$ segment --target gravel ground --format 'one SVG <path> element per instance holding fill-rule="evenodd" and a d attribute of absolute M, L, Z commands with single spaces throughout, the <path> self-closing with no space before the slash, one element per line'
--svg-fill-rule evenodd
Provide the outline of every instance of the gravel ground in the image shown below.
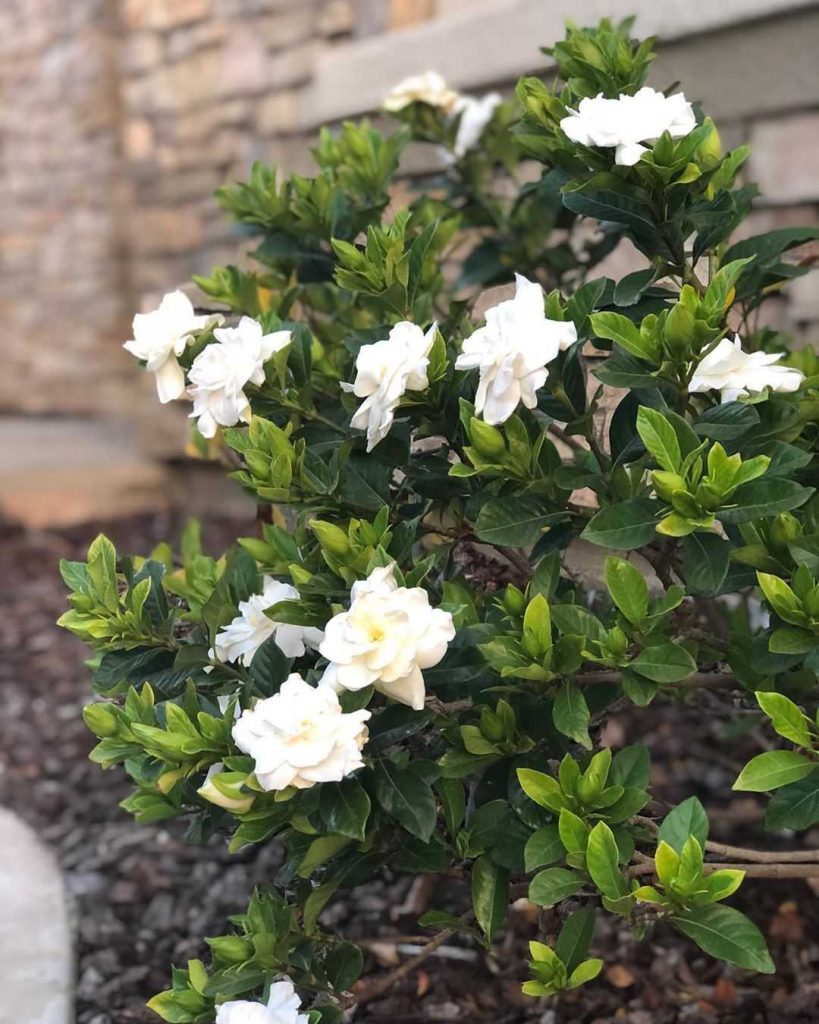
<path fill-rule="evenodd" d="M 228 915 L 242 910 L 252 886 L 272 877 L 278 852 L 271 846 L 232 857 L 218 838 L 205 846 L 185 845 L 181 822 L 139 827 L 117 806 L 129 789 L 120 771 L 103 772 L 86 760 L 92 743 L 79 714 L 90 693 L 82 644 L 53 624 L 65 605 L 56 560 L 81 557 L 98 526 L 57 533 L 30 533 L 0 525 L 0 802 L 18 811 L 58 853 L 72 900 L 77 939 L 77 1024 L 134 1024 L 158 1020 L 144 1008 L 145 1000 L 168 984 L 169 965 L 204 953 L 203 935 L 223 933 Z M 536 920 L 527 906 L 513 912 L 508 934 L 491 958 L 459 941 L 447 946 L 388 996 L 359 1011 L 354 1020 L 403 1024 L 442 1021 L 547 1024 L 671 1024 L 702 1021 L 723 1024 L 802 1024 L 819 1021 L 819 906 L 818 894 L 802 882 L 748 883 L 738 901 L 768 934 L 779 971 L 775 977 L 752 976 L 708 960 L 677 936 L 663 931 L 652 944 L 638 944 L 615 918 L 601 919 L 595 949 L 608 963 L 603 977 L 557 1006 L 524 999 L 518 992 L 526 939 L 534 934 Z M 670 802 L 696 791 L 713 813 L 726 798 L 743 753 L 722 742 L 719 723 L 729 697 L 698 693 L 690 706 L 662 705 L 613 719 L 608 728 L 611 743 L 645 741 L 653 748 L 656 792 Z M 467 895 L 447 882 L 437 894 L 424 880 L 386 879 L 366 885 L 329 909 L 324 921 L 366 944 L 369 972 L 390 969 L 422 939 L 412 932 L 414 918 L 427 907 L 462 909 Z M 160 539 L 178 535 L 180 522 L 158 514 L 106 524 L 106 531 L 123 550 L 144 552 Z M 755 800 L 735 799 L 720 813 L 716 839 L 770 848 L 774 842 L 759 829 L 760 810 Z M 234 522 L 206 523 L 206 541 L 217 551 L 238 533 Z"/>

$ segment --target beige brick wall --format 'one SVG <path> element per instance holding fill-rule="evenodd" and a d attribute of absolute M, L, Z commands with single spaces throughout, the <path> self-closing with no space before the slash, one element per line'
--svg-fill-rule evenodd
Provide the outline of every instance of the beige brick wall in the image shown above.
<path fill-rule="evenodd" d="M 180 414 L 157 409 L 150 384 L 120 350 L 133 310 L 190 277 L 236 256 L 237 237 L 223 219 L 211 193 L 219 184 L 245 176 L 253 159 L 273 160 L 291 171 L 309 168 L 308 145 L 322 116 L 356 115 L 372 107 L 398 74 L 439 66 L 460 86 L 509 86 L 517 74 L 546 66 L 538 47 L 558 35 L 564 15 L 594 21 L 601 13 L 638 10 L 638 29 L 661 36 L 656 83 L 678 78 L 716 114 L 727 142 L 748 139 L 756 146 L 750 168 L 767 193 L 758 215 L 768 225 L 817 219 L 819 196 L 819 5 L 795 0 L 727 0 L 667 5 L 648 0 L 543 4 L 542 0 L 76 0 L 8 0 L 0 8 L 0 302 L 11 365 L 0 378 L 0 412 L 68 412 L 114 417 L 133 414 L 141 422 L 142 436 L 156 450 L 179 450 L 184 434 Z M 808 339 L 819 312 L 813 291 L 803 285 L 776 314 Z"/>

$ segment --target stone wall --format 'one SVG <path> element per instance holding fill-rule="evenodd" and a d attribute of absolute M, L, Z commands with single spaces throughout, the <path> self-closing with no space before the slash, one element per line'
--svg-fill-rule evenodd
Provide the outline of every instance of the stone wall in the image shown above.
<path fill-rule="evenodd" d="M 814 57 L 819 50 L 819 4 L 814 0 L 689 0 L 683 5 L 644 0 L 577 0 L 570 5 L 532 0 L 70 0 L 7 0 L 0 10 L 0 303 L 11 364 L 0 378 L 0 453 L 9 417 L 26 414 L 97 417 L 103 433 L 115 435 L 124 419 L 142 451 L 153 456 L 179 452 L 185 442 L 184 409 L 159 409 L 150 380 L 121 349 L 134 310 L 152 305 L 162 292 L 235 257 L 241 240 L 222 217 L 212 193 L 221 183 L 245 177 L 254 158 L 278 163 L 287 171 L 309 169 L 309 144 L 319 124 L 372 111 L 389 85 L 404 74 L 436 66 L 459 88 L 509 87 L 519 74 L 549 68 L 538 47 L 561 34 L 564 15 L 589 24 L 603 14 L 637 13 L 637 30 L 661 40 L 654 83 L 683 79 L 689 96 L 703 100 L 730 145 L 747 138 L 755 147 L 749 171 L 766 193 L 754 217 L 754 228 L 816 221 L 819 198 L 819 80 Z M 807 341 L 819 314 L 815 289 L 803 278 L 775 314 Z"/>

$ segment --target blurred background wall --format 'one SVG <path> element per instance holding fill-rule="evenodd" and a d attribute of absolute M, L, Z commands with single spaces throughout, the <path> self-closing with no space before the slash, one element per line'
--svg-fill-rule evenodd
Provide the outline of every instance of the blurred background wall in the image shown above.
<path fill-rule="evenodd" d="M 680 79 L 689 98 L 701 100 L 718 124 L 726 147 L 748 140 L 754 148 L 747 172 L 763 191 L 747 232 L 816 221 L 819 190 L 819 2 L 791 0 L 374 0 L 5 0 L 0 7 L 0 294 L 4 361 L 0 382 L 0 513 L 39 525 L 110 516 L 175 498 L 167 463 L 185 449 L 185 407 L 160 408 L 151 381 L 122 350 L 134 311 L 153 306 L 162 293 L 235 257 L 242 241 L 222 216 L 212 195 L 218 185 L 245 176 L 254 158 L 270 161 L 289 171 L 309 171 L 308 147 L 319 125 L 375 110 L 389 86 L 404 75 L 435 67 L 460 89 L 509 88 L 521 73 L 548 71 L 549 61 L 537 48 L 561 36 L 566 15 L 585 25 L 605 15 L 637 14 L 636 33 L 658 35 L 661 53 L 649 80 L 661 87 Z M 799 279 L 774 311 L 778 323 L 808 342 L 819 317 L 819 296 L 810 277 Z M 614 273 L 630 268 L 627 252 L 613 255 Z"/>

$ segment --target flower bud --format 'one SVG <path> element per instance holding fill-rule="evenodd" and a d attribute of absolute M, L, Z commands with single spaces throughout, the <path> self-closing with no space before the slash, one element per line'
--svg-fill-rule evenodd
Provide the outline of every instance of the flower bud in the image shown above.
<path fill-rule="evenodd" d="M 337 526 L 320 520 L 311 520 L 310 526 L 317 538 L 321 547 L 330 554 L 343 558 L 350 550 L 349 540 L 346 533 Z"/>
<path fill-rule="evenodd" d="M 797 539 L 802 533 L 802 527 L 799 521 L 792 514 L 785 512 L 776 516 L 770 526 L 769 537 L 772 549 L 777 553 L 784 553 L 789 542 Z"/>
<path fill-rule="evenodd" d="M 526 600 L 524 594 L 516 587 L 512 584 L 508 584 L 504 593 L 503 602 L 505 610 L 511 615 L 518 616 L 522 615 L 526 606 Z"/>
<path fill-rule="evenodd" d="M 185 770 L 180 768 L 169 770 L 161 774 L 156 781 L 157 789 L 164 794 L 168 794 L 174 787 L 179 780 L 185 776 Z"/>
<path fill-rule="evenodd" d="M 221 762 L 210 767 L 204 783 L 197 791 L 202 798 L 218 806 L 237 814 L 245 813 L 250 810 L 255 800 L 255 795 L 243 793 L 241 788 L 246 778 L 246 774 L 241 772 L 223 772 Z"/>
<path fill-rule="evenodd" d="M 617 626 L 608 631 L 606 639 L 606 648 L 615 656 L 622 656 L 626 652 L 628 645 L 628 639 L 624 631 Z"/>
<path fill-rule="evenodd" d="M 214 957 L 233 963 L 242 963 L 252 958 L 254 954 L 253 946 L 249 941 L 237 935 L 230 935 L 211 938 L 206 940 Z"/>
<path fill-rule="evenodd" d="M 103 738 L 115 736 L 120 728 L 115 708 L 103 703 L 94 703 L 84 706 L 82 713 L 85 724 L 97 737 Z"/>
<path fill-rule="evenodd" d="M 673 494 L 678 491 L 685 490 L 686 485 L 684 479 L 678 474 L 662 470 L 652 471 L 652 481 L 658 496 L 663 500 L 670 503 Z"/>
<path fill-rule="evenodd" d="M 687 355 L 691 348 L 695 330 L 695 317 L 691 310 L 680 302 L 672 307 L 665 321 L 664 334 L 667 349 L 670 357 L 679 357 Z"/>
<path fill-rule="evenodd" d="M 696 500 L 699 505 L 708 512 L 712 512 L 719 508 L 724 499 L 724 495 L 715 487 L 707 481 L 703 481 L 698 486 L 696 492 Z"/>
<path fill-rule="evenodd" d="M 671 506 L 684 517 L 696 518 L 700 518 L 702 514 L 702 509 L 692 495 L 685 490 L 675 490 L 671 497 Z"/>
<path fill-rule="evenodd" d="M 483 736 L 493 742 L 499 742 L 505 738 L 506 732 L 503 721 L 495 712 L 485 706 L 480 713 L 479 727 Z"/>
<path fill-rule="evenodd" d="M 723 150 L 719 133 L 714 123 L 710 118 L 706 118 L 703 124 L 708 124 L 711 128 L 711 132 L 703 141 L 698 148 L 698 156 L 702 159 L 708 161 L 717 161 L 721 159 Z"/>
<path fill-rule="evenodd" d="M 474 417 L 470 420 L 469 429 L 470 441 L 479 453 L 488 458 L 496 459 L 506 454 L 506 445 L 502 433 L 495 427 L 478 418 Z"/>

